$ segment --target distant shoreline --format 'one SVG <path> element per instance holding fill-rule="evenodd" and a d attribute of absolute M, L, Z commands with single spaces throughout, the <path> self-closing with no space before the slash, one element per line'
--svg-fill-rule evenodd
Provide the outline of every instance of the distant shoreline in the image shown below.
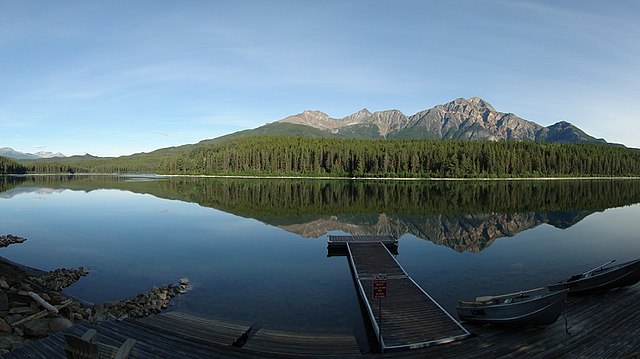
<path fill-rule="evenodd" d="M 175 177 L 198 178 L 213 178 L 248 179 L 292 179 L 315 180 L 349 180 L 394 181 L 528 181 L 526 180 L 540 181 L 579 180 L 640 180 L 640 177 L 550 177 L 525 177 L 503 178 L 477 177 L 479 178 L 448 178 L 430 177 L 432 178 L 422 177 L 325 177 L 297 176 L 260 176 L 238 175 L 155 175 L 159 177 Z"/>
<path fill-rule="evenodd" d="M 244 175 L 199 175 L 177 174 L 147 174 L 141 173 L 137 174 L 125 173 L 45 173 L 41 174 L 6 174 L 2 176 L 26 177 L 27 176 L 107 176 L 140 177 L 177 178 L 207 178 L 230 179 L 251 179 L 314 180 L 355 180 L 378 181 L 450 181 L 454 182 L 475 181 L 549 181 L 576 180 L 640 180 L 640 176 L 632 176 L 628 177 L 618 176 L 608 177 L 604 176 L 542 177 L 475 177 L 471 178 L 457 177 L 359 177 L 315 176 L 266 176 Z"/>

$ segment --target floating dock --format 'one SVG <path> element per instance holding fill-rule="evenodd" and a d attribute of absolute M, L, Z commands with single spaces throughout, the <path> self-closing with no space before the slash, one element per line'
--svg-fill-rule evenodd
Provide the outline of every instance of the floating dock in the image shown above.
<path fill-rule="evenodd" d="M 353 235 L 355 236 L 341 235 L 338 236 L 334 235 L 328 235 L 328 246 L 336 248 L 346 248 L 348 243 L 368 243 L 377 242 L 382 243 L 389 248 L 392 247 L 396 247 L 397 249 L 398 240 L 393 237 L 389 235 Z"/>
<path fill-rule="evenodd" d="M 372 327 L 379 341 L 380 348 L 383 352 L 404 349 L 414 349 L 447 343 L 466 338 L 471 334 L 450 315 L 407 275 L 387 247 L 391 241 L 388 236 L 362 236 L 356 237 L 342 236 L 337 239 L 331 235 L 328 241 L 330 250 L 335 243 L 346 246 L 350 265 L 360 296 L 366 307 Z M 374 293 L 374 277 L 381 274 L 385 275 L 385 299 L 378 299 Z"/>
<path fill-rule="evenodd" d="M 337 236 L 333 235 L 329 235 L 328 240 L 328 257 L 335 256 L 347 256 L 348 252 L 347 243 L 365 243 L 380 242 L 386 246 L 392 254 L 397 255 L 398 253 L 398 240 L 391 236 L 387 235 L 359 235 L 351 236 L 343 235 Z"/>

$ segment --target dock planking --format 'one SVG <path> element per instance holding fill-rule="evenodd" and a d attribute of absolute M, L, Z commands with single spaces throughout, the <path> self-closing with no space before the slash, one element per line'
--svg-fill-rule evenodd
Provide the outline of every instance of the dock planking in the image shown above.
<path fill-rule="evenodd" d="M 129 319 L 122 321 L 105 321 L 95 325 L 84 322 L 78 323 L 64 332 L 22 346 L 0 356 L 0 358 L 30 358 L 61 359 L 66 358 L 64 350 L 64 334 L 80 336 L 88 330 L 94 328 L 97 332 L 97 339 L 99 343 L 115 346 L 119 346 L 129 338 L 135 339 L 136 343 L 131 352 L 129 358 L 134 359 L 150 358 L 187 359 L 214 358 L 276 358 L 343 357 L 348 358 L 360 356 L 360 351 L 353 334 L 316 332 L 306 333 L 278 331 L 260 328 L 247 341 L 243 347 L 236 347 L 232 344 L 244 334 L 252 331 L 254 327 L 243 323 L 232 323 L 202 318 L 185 313 L 175 312 L 168 312 L 159 315 L 133 320 Z"/>
<path fill-rule="evenodd" d="M 466 338 L 471 334 L 451 316 L 408 276 L 385 245 L 381 242 L 367 241 L 357 242 L 347 242 L 348 257 L 361 299 L 365 304 L 370 321 L 376 336 L 381 338 L 379 343 L 383 352 L 387 351 L 405 349 L 413 349 L 447 343 Z M 379 300 L 374 298 L 373 289 L 374 276 L 381 273 L 386 274 L 388 291 L 386 298 L 381 300 L 382 329 L 380 329 L 380 311 L 378 310 Z"/>
<path fill-rule="evenodd" d="M 390 235 L 356 235 L 352 236 L 344 235 L 328 235 L 328 256 L 347 256 L 347 243 L 382 243 L 394 254 L 398 254 L 397 250 L 398 246 L 398 240 Z"/>
<path fill-rule="evenodd" d="M 397 245 L 398 240 L 393 237 L 389 235 L 354 235 L 352 236 L 348 235 L 328 235 L 328 246 L 345 246 L 346 248 L 347 243 L 371 243 L 380 242 L 386 245 Z"/>
<path fill-rule="evenodd" d="M 444 346 L 435 346 L 413 354 L 409 352 L 386 354 L 387 358 L 421 358 L 426 356 L 445 359 L 526 358 L 640 358 L 640 311 L 636 310 L 640 295 L 640 286 L 628 287 L 582 297 L 570 298 L 566 310 L 566 322 L 569 332 L 565 331 L 565 320 L 563 316 L 551 325 L 535 327 L 506 327 L 468 323 L 464 325 L 475 335 L 471 338 Z"/>
<path fill-rule="evenodd" d="M 468 323 L 464 325 L 475 335 L 465 340 L 413 350 L 388 352 L 381 354 L 354 354 L 352 349 L 335 352 L 335 358 L 364 358 L 415 359 L 424 357 L 447 359 L 526 358 L 615 358 L 640 359 L 640 313 L 637 309 L 637 304 L 640 300 L 640 284 L 630 287 L 569 299 L 567 318 L 569 333 L 565 331 L 564 317 L 549 326 L 517 328 Z M 130 359 L 149 358 L 316 358 L 310 346 L 297 350 L 298 354 L 274 354 L 272 348 L 265 352 L 257 345 L 251 350 L 224 345 L 204 344 L 196 340 L 184 338 L 171 334 L 171 329 L 165 333 L 138 325 L 138 320 L 126 320 L 122 322 L 104 322 L 98 326 L 80 322 L 66 332 L 80 335 L 90 328 L 97 329 L 99 342 L 118 346 L 130 337 L 138 340 L 130 355 Z M 8 353 L 2 354 L 0 358 L 13 359 L 34 358 L 65 359 L 63 333 L 57 334 L 19 347 Z M 293 334 L 294 340 L 287 338 L 292 333 L 278 332 L 274 339 L 267 339 L 265 344 L 286 347 L 285 343 L 304 342 L 298 337 L 301 333 Z M 216 321 L 185 315 L 183 319 L 178 318 L 175 324 L 200 326 L 215 325 Z M 310 345 L 330 346 L 330 344 L 321 340 Z M 145 321 L 152 322 L 159 316 L 154 316 Z M 336 349 L 322 349 L 321 353 Z M 313 333 L 307 333 L 306 337 L 312 337 Z M 166 329 L 168 325 L 160 325 Z"/>
<path fill-rule="evenodd" d="M 352 357 L 360 355 L 360 351 L 354 336 L 341 333 L 310 332 L 302 333 L 264 329 L 259 329 L 255 335 L 251 338 L 243 348 L 245 350 L 250 350 L 256 353 L 268 353 L 278 356 L 296 354 L 301 356 L 322 357 Z"/>

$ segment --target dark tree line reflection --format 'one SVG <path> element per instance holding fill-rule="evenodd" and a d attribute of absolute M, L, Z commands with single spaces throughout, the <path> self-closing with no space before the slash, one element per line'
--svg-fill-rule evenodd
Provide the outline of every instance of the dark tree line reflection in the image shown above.
<path fill-rule="evenodd" d="M 5 198 L 16 190 L 46 187 L 88 191 L 105 188 L 152 194 L 157 197 L 196 203 L 202 206 L 214 208 L 239 216 L 255 219 L 307 237 L 319 237 L 330 231 L 340 230 L 351 234 L 389 234 L 399 237 L 407 233 L 450 247 L 458 251 L 479 251 L 491 244 L 496 238 L 513 235 L 545 223 L 560 228 L 568 228 L 592 213 L 610 208 L 640 203 L 640 180 L 492 181 L 419 181 L 414 182 L 396 181 L 255 180 L 199 178 L 142 178 L 107 176 L 28 176 L 24 177 L 0 177 L 0 190 Z"/>

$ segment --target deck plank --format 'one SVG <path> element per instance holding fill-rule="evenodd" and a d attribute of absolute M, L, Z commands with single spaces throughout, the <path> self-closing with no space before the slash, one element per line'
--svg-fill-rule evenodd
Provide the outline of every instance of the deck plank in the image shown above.
<path fill-rule="evenodd" d="M 269 353 L 277 356 L 284 355 L 288 355 L 311 356 L 315 357 L 334 356 L 359 356 L 360 350 L 353 334 L 312 332 L 304 333 L 289 332 L 265 329 L 260 329 L 247 343 L 242 349 L 259 353 Z"/>
<path fill-rule="evenodd" d="M 416 348 L 462 339 L 468 337 L 470 333 L 445 311 L 422 289 L 408 276 L 389 251 L 381 242 L 347 242 L 348 255 L 353 274 L 358 286 L 360 296 L 367 308 L 370 322 L 377 336 L 380 332 L 379 326 L 381 314 L 382 318 L 382 351 L 389 350 Z M 373 298 L 372 288 L 375 274 L 384 273 L 387 277 L 387 298 L 380 300 Z M 381 312 L 379 306 L 382 302 Z"/>
<path fill-rule="evenodd" d="M 546 327 L 514 328 L 465 323 L 465 327 L 476 336 L 447 344 L 406 351 L 390 352 L 382 354 L 347 354 L 346 350 L 334 356 L 341 358 L 395 358 L 408 359 L 429 357 L 446 359 L 529 358 L 634 358 L 640 353 L 640 315 L 636 305 L 640 300 L 640 284 L 629 288 L 569 299 L 568 323 L 570 334 L 566 334 L 563 316 L 556 322 Z M 315 357 L 311 348 L 298 345 L 304 342 L 297 333 L 270 331 L 261 329 L 242 349 L 203 344 L 166 333 L 157 332 L 133 321 L 107 322 L 96 326 L 86 323 L 78 323 L 66 332 L 79 335 L 92 328 L 98 330 L 98 340 L 107 344 L 121 344 L 128 336 L 138 340 L 131 353 L 130 359 L 163 358 L 304 358 Z M 39 351 L 46 350 L 49 358 L 64 358 L 64 340 L 61 332 L 40 341 L 27 344 L 0 357 L 8 359 L 41 358 L 43 356 L 28 347 L 37 345 Z M 290 346 L 299 352 L 293 355 L 291 348 L 284 354 L 282 349 L 278 349 L 278 342 L 291 342 Z M 195 327 L 212 324 L 205 319 L 183 316 L 192 319 Z M 337 343 L 327 343 L 327 353 L 340 347 Z M 269 334 L 270 340 L 251 342 Z"/>

